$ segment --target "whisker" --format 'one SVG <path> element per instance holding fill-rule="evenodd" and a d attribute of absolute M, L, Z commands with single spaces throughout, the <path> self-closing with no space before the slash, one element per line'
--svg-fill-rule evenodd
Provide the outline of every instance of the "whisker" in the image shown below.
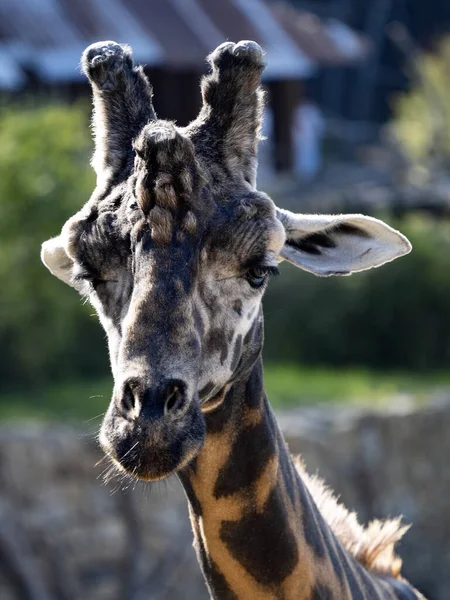
<path fill-rule="evenodd" d="M 139 443 L 139 439 L 122 457 L 121 458 L 122 461 L 130 452 L 136 448 Z"/>
<path fill-rule="evenodd" d="M 104 482 L 108 476 L 116 471 L 117 467 L 116 465 L 109 463 L 104 469 L 97 477 L 97 479 L 103 478 Z"/>
<path fill-rule="evenodd" d="M 109 456 L 105 454 L 96 462 L 94 466 L 95 468 L 101 465 L 101 463 L 110 458 Z"/>
<path fill-rule="evenodd" d="M 105 415 L 106 411 L 105 411 L 101 413 L 100 414 L 93 417 L 83 422 L 87 423 L 86 424 L 91 422 L 96 419 L 103 417 Z M 104 397 L 100 395 L 98 396 L 90 396 L 90 398 L 100 397 Z"/>

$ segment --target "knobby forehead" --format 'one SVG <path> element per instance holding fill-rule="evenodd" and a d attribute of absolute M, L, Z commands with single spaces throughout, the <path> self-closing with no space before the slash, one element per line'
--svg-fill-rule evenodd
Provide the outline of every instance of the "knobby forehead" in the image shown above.
<path fill-rule="evenodd" d="M 147 247 L 157 249 L 183 245 L 190 247 L 192 251 L 205 248 L 216 258 L 220 253 L 228 255 L 227 262 L 243 263 L 267 252 L 277 252 L 283 243 L 283 232 L 276 219 L 274 203 L 266 195 L 251 189 L 244 182 L 229 177 L 217 178 L 217 167 L 212 175 L 207 161 L 196 153 L 196 149 L 191 139 L 171 122 L 155 121 L 145 126 L 133 145 L 135 154 L 134 168 L 127 181 L 117 185 L 107 194 L 92 198 L 85 208 L 66 224 L 69 256 L 74 259 L 79 276 L 86 270 L 99 278 L 105 270 L 116 272 L 128 260 L 139 241 L 145 238 Z"/>

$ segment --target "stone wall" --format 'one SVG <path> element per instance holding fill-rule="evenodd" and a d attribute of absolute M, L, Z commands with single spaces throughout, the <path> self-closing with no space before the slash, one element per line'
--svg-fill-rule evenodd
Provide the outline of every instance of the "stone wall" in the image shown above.
<path fill-rule="evenodd" d="M 433 405 L 421 410 L 397 409 L 381 413 L 347 409 L 303 411 L 291 416 L 284 415 L 279 418 L 292 452 L 302 454 L 310 472 L 318 472 L 337 493 L 348 508 L 357 512 L 361 523 L 375 518 L 403 515 L 404 522 L 412 525 L 398 548 L 403 561 L 403 574 L 431 600 L 450 600 L 450 399 L 436 399 Z"/>
<path fill-rule="evenodd" d="M 198 600 L 208 599 L 194 554 L 186 503 L 177 480 L 151 486 L 118 479 L 102 486 L 102 472 L 108 467 L 91 436 L 80 430 L 61 425 L 28 425 L 21 423 L 0 427 L 0 599 L 5 600 Z M 413 526 L 399 549 L 404 561 L 404 573 L 433 600 L 448 600 L 450 596 L 450 452 L 450 403 L 444 401 L 422 410 L 406 410 L 381 414 L 361 410 L 318 408 L 280 415 L 280 421 L 292 451 L 302 453 L 310 471 L 321 473 L 351 509 L 356 509 L 364 522 L 373 517 L 402 514 Z"/>

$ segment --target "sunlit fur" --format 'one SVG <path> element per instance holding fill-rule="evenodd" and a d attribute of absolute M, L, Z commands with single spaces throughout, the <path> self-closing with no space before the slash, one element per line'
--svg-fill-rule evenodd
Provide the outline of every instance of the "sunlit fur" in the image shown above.
<path fill-rule="evenodd" d="M 378 265 L 411 250 L 407 239 L 380 222 L 362 217 L 310 219 L 303 239 L 296 237 L 303 220 L 276 209 L 271 199 L 256 190 L 256 153 L 261 121 L 263 94 L 260 85 L 264 54 L 255 42 L 224 43 L 208 57 L 212 72 L 202 80 L 203 107 L 197 120 L 185 128 L 157 119 L 151 103 L 152 89 L 141 68 L 134 66 L 129 48 L 107 41 L 86 49 L 81 64 L 93 87 L 95 146 L 94 163 L 98 185 L 87 205 L 66 223 L 60 237 L 44 244 L 43 259 L 52 272 L 87 296 L 95 307 L 107 334 L 115 389 L 100 432 L 100 444 L 124 475 L 155 481 L 177 472 L 187 495 L 198 557 L 212 597 L 219 600 L 248 599 L 322 600 L 356 598 L 420 599 L 421 595 L 399 577 L 400 562 L 392 549 L 405 530 L 397 520 L 362 527 L 317 479 L 310 477 L 290 456 L 264 392 L 261 353 L 263 342 L 262 297 L 269 274 L 275 273 L 282 256 L 294 261 L 303 256 L 305 268 L 314 271 L 320 258 L 339 254 L 339 244 L 345 244 L 345 262 L 317 268 L 318 274 L 336 274 Z"/>

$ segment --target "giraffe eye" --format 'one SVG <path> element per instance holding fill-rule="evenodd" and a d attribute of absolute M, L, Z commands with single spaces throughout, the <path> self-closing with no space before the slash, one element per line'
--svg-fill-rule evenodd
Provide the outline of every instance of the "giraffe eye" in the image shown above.
<path fill-rule="evenodd" d="M 91 285 L 95 292 L 102 284 L 104 284 L 108 282 L 105 280 L 100 279 L 96 278 L 93 278 L 89 280 Z"/>
<path fill-rule="evenodd" d="M 95 291 L 104 284 L 111 282 L 117 283 L 117 280 L 109 280 L 98 278 L 84 270 L 77 272 L 74 278 L 75 281 L 83 281 L 88 282 L 92 289 Z"/>
<path fill-rule="evenodd" d="M 269 275 L 279 275 L 278 267 L 264 266 L 251 267 L 246 273 L 245 277 L 251 286 L 256 289 L 261 288 L 265 284 L 268 279 Z"/>
<path fill-rule="evenodd" d="M 101 289 L 108 284 L 114 284 L 119 282 L 117 280 L 109 279 L 91 278 L 89 281 L 91 286 L 93 290 L 97 292 L 100 288 Z"/>

